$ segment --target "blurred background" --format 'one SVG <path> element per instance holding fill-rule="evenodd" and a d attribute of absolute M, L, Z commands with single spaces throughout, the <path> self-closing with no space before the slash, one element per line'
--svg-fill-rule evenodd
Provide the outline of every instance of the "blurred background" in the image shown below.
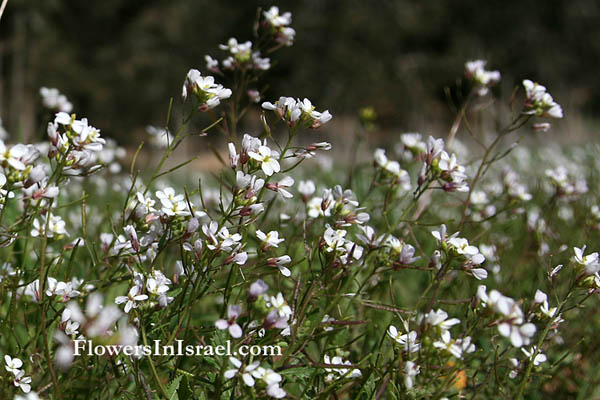
<path fill-rule="evenodd" d="M 282 11 L 292 11 L 296 38 L 294 46 L 278 52 L 263 82 L 270 83 L 264 99 L 272 101 L 283 95 L 311 99 L 319 110 L 329 109 L 335 118 L 327 128 L 339 139 L 352 133 L 357 109 L 371 105 L 378 114 L 379 136 L 385 140 L 393 140 L 385 133 L 413 131 L 442 136 L 450 129 L 460 98 L 454 94 L 466 60 L 481 58 L 488 60 L 487 68 L 501 70 L 502 82 L 494 91 L 508 100 L 514 87 L 525 77 L 543 83 L 565 111 L 566 118 L 554 127 L 554 134 L 566 140 L 587 140 L 595 135 L 600 107 L 600 81 L 597 77 L 600 58 L 600 3 L 595 0 L 496 1 L 456 0 L 451 2 L 394 0 L 362 1 L 355 0 L 335 1 L 313 0 L 294 1 L 122 0 L 85 1 L 77 0 L 10 0 L 0 23 L 0 114 L 3 124 L 13 139 L 41 138 L 50 115 L 42 111 L 39 87 L 56 87 L 70 99 L 79 118 L 85 116 L 107 136 L 115 138 L 122 145 L 133 146 L 146 136 L 146 124 L 164 125 L 170 96 L 178 103 L 184 76 L 191 67 L 206 72 L 204 54 L 222 58 L 218 45 L 231 37 L 250 41 L 257 8 L 278 5 Z"/>

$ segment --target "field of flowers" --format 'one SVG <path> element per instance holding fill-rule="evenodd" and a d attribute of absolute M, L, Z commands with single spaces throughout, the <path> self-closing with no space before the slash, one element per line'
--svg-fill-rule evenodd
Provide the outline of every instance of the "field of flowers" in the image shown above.
<path fill-rule="evenodd" d="M 172 99 L 163 128 L 149 127 L 150 145 L 141 145 L 125 166 L 126 151 L 101 135 L 102 121 L 87 121 L 57 89 L 41 88 L 40 95 L 54 117 L 47 124 L 47 141 L 33 144 L 17 144 L 5 133 L 0 145 L 0 328 L 0 399 L 405 399 L 590 398 L 599 394 L 596 295 L 600 285 L 600 260 L 597 251 L 600 209 L 596 190 L 599 146 L 522 145 L 520 139 L 543 135 L 564 112 L 544 86 L 527 79 L 518 82 L 510 100 L 498 97 L 493 87 L 502 77 L 480 60 L 466 62 L 462 88 L 467 91 L 450 132 L 396 134 L 384 148 L 368 148 L 364 139 L 375 130 L 375 111 L 363 108 L 352 151 L 371 154 L 369 162 L 334 162 L 332 144 L 319 140 L 319 129 L 333 118 L 327 107 L 294 97 L 264 98 L 265 76 L 277 51 L 289 51 L 295 36 L 290 14 L 275 7 L 259 12 L 252 42 L 232 39 L 219 46 L 223 59 L 206 56 L 204 71 L 192 68 L 183 81 L 181 107 Z M 174 151 L 192 138 L 207 135 L 224 137 L 229 146 L 221 151 L 222 168 L 217 174 L 194 170 L 190 161 L 171 161 Z M 470 120 L 504 101 L 511 112 L 495 116 L 494 130 L 482 130 Z M 255 132 L 239 132 L 240 119 L 254 107 L 263 128 Z M 144 146 L 162 147 L 161 156 L 144 168 L 136 161 Z M 191 129 L 191 123 L 205 123 L 203 130 Z"/>

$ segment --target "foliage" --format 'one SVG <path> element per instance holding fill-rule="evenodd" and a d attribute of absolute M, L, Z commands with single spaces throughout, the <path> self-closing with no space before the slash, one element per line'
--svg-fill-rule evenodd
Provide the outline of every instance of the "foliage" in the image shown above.
<path fill-rule="evenodd" d="M 513 113 L 508 121 L 498 119 L 496 132 L 476 132 L 466 116 L 487 112 L 486 105 L 499 100 L 489 89 L 500 81 L 500 72 L 487 70 L 484 60 L 466 62 L 464 85 L 470 89 L 446 140 L 403 133 L 393 149 L 374 149 L 372 163 L 335 164 L 326 156 L 332 145 L 312 138 L 333 117 L 328 110 L 318 111 L 308 99 L 285 97 L 261 103 L 260 132 L 239 134 L 239 120 L 262 100 L 263 74 L 271 68 L 271 57 L 296 39 L 289 14 L 273 7 L 258 14 L 252 43 L 231 39 L 221 46 L 224 57 L 206 57 L 206 73 L 191 68 L 183 82 L 181 123 L 175 123 L 172 100 L 164 129 L 152 128 L 153 145 L 163 147 L 163 154 L 151 171 L 139 171 L 135 155 L 128 171 L 119 171 L 123 151 L 84 119 L 70 113 L 72 105 L 57 90 L 43 89 L 44 104 L 55 112 L 44 143 L 0 145 L 1 190 L 0 347 L 5 367 L 0 376 L 1 398 L 103 399 L 350 398 L 514 398 L 570 395 L 581 374 L 593 376 L 592 355 L 579 356 L 577 337 L 594 344 L 592 311 L 584 305 L 600 288 L 600 257 L 585 246 L 596 238 L 600 220 L 595 191 L 597 161 L 590 149 L 530 149 L 511 142 L 519 135 L 542 134 L 552 126 L 545 119 L 563 117 L 562 109 L 542 85 L 524 79 L 511 101 Z M 205 125 L 200 132 L 219 131 L 229 142 L 223 170 L 212 178 L 198 178 L 185 161 L 171 168 L 165 165 L 176 149 L 196 133 L 192 120 Z M 374 109 L 364 108 L 359 115 L 364 129 L 356 134 L 354 152 L 358 152 L 377 122 Z M 459 141 L 458 135 L 470 135 L 474 145 L 468 148 Z M 187 168 L 188 179 L 175 178 L 178 171 Z M 284 130 L 283 142 L 277 140 L 276 130 Z M 252 346 L 256 353 L 243 353 L 244 346 Z"/>

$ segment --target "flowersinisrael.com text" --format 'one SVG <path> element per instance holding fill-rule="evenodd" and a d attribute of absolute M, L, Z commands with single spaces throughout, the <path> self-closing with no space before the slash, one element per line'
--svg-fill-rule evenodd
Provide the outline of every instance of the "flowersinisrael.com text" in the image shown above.
<path fill-rule="evenodd" d="M 235 349 L 232 348 L 231 341 L 227 340 L 224 345 L 194 345 L 190 344 L 184 345 L 183 340 L 176 340 L 173 344 L 167 345 L 163 345 L 160 340 L 154 340 L 153 344 L 143 345 L 101 345 L 93 344 L 92 341 L 84 339 L 74 340 L 74 355 L 103 356 L 103 355 L 116 356 L 122 354 L 128 356 L 204 356 L 208 357 L 215 356 L 245 356 L 249 355 L 256 356 L 281 356 L 282 352 L 281 347 L 277 345 L 241 345 Z"/>

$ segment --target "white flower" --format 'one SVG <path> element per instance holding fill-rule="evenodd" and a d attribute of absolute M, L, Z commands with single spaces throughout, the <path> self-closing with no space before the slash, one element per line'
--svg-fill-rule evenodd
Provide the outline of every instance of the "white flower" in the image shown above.
<path fill-rule="evenodd" d="M 132 225 L 128 225 L 124 227 L 124 231 L 128 236 L 133 249 L 137 252 L 140 248 L 140 245 L 138 239 L 137 233 L 134 226 Z"/>
<path fill-rule="evenodd" d="M 166 282 L 160 282 L 153 278 L 149 278 L 146 283 L 146 287 L 148 291 L 148 293 L 153 294 L 157 296 L 159 296 L 169 290 L 169 288 L 166 284 Z"/>
<path fill-rule="evenodd" d="M 450 157 L 446 151 L 442 151 L 440 157 L 438 165 L 441 171 L 441 178 L 446 181 L 443 185 L 443 190 L 450 192 L 454 191 L 465 192 L 469 190 L 466 180 L 467 176 L 465 172 L 465 168 L 457 163 L 456 156 L 454 152 Z"/>
<path fill-rule="evenodd" d="M 547 316 L 549 318 L 553 318 L 555 315 L 557 311 L 557 307 L 553 307 L 551 308 L 549 307 L 548 296 L 543 292 L 538 289 L 535 294 L 535 298 L 534 299 L 535 303 L 540 304 L 540 311 L 541 311 L 543 315 Z"/>
<path fill-rule="evenodd" d="M 488 275 L 488 271 L 486 269 L 482 268 L 473 268 L 468 271 L 478 280 L 480 280 L 487 279 Z"/>
<path fill-rule="evenodd" d="M 309 99 L 300 100 L 289 97 L 282 96 L 275 103 L 265 102 L 261 105 L 263 109 L 273 111 L 282 119 L 288 122 L 288 125 L 293 126 L 300 121 L 313 129 L 318 128 L 332 119 L 331 113 L 328 110 L 321 112 L 316 111 Z"/>
<path fill-rule="evenodd" d="M 69 335 L 70 336 L 75 336 L 78 334 L 78 330 L 80 326 L 80 324 L 78 322 L 68 321 L 65 326 L 65 334 Z"/>
<path fill-rule="evenodd" d="M 431 136 L 429 136 L 426 146 L 426 158 L 425 160 L 426 164 L 431 164 L 432 161 L 439 158 L 441 153 L 444 148 L 444 139 L 437 139 Z"/>
<path fill-rule="evenodd" d="M 60 93 L 58 89 L 54 88 L 41 87 L 39 92 L 42 97 L 42 102 L 44 106 L 52 110 L 63 111 L 61 112 L 69 113 L 72 111 L 73 107 L 72 103 L 68 101 L 67 97 Z"/>
<path fill-rule="evenodd" d="M 334 379 L 349 378 L 354 379 L 363 376 L 360 370 L 356 368 L 331 368 L 325 367 L 325 370 L 331 373 L 326 376 L 325 380 L 329 382 Z M 350 361 L 344 361 L 340 356 L 334 356 L 331 360 L 328 355 L 324 355 L 324 364 L 347 365 L 352 365 Z"/>
<path fill-rule="evenodd" d="M 315 192 L 316 188 L 314 182 L 311 180 L 307 180 L 305 181 L 303 180 L 299 182 L 298 189 L 299 192 L 303 197 L 307 199 Z"/>
<path fill-rule="evenodd" d="M 70 302 L 67 306 L 71 311 L 71 319 L 79 323 L 85 327 L 85 336 L 91 338 L 108 334 L 110 329 L 112 329 L 116 321 L 122 316 L 122 312 L 114 305 L 103 306 L 103 296 L 96 292 L 89 295 L 86 303 L 85 314 L 83 314 L 79 306 L 76 302 Z"/>
<path fill-rule="evenodd" d="M 307 205 L 307 213 L 310 218 L 317 218 L 321 216 L 331 216 L 331 211 L 333 207 L 333 202 L 325 200 L 320 197 L 313 197 L 308 201 Z"/>
<path fill-rule="evenodd" d="M 156 197 L 157 197 L 161 200 L 168 200 L 172 202 L 176 202 L 183 201 L 184 199 L 184 195 L 182 194 L 176 195 L 175 191 L 172 187 L 168 187 L 161 191 L 160 190 L 156 192 Z"/>
<path fill-rule="evenodd" d="M 257 230 L 256 233 L 257 238 L 262 241 L 262 245 L 263 251 L 271 247 L 279 247 L 277 246 L 286 239 L 283 238 L 279 239 L 279 233 L 276 231 L 271 231 L 265 235 L 261 230 Z"/>
<path fill-rule="evenodd" d="M 271 369 L 266 369 L 262 367 L 257 367 L 259 368 L 254 369 L 251 373 L 254 378 L 262 380 L 268 387 L 272 385 L 277 384 L 282 381 L 282 376 L 277 373 Z"/>
<path fill-rule="evenodd" d="M 143 208 L 145 213 L 156 211 L 154 208 L 155 201 L 150 197 L 146 197 L 142 194 L 144 193 L 137 192 L 136 196 L 140 204 Z"/>
<path fill-rule="evenodd" d="M 477 95 L 483 96 L 488 93 L 488 87 L 500 81 L 500 71 L 489 71 L 485 70 L 486 61 L 483 60 L 467 61 L 465 67 L 465 74 L 467 78 L 472 80 L 477 86 Z"/>
<path fill-rule="evenodd" d="M 479 251 L 477 247 L 469 245 L 468 240 L 463 238 L 453 237 L 448 240 L 448 244 L 454 248 L 458 254 L 467 255 L 476 255 Z"/>
<path fill-rule="evenodd" d="M 470 353 L 475 352 L 476 348 L 474 344 L 472 344 L 472 338 L 469 336 L 465 336 L 467 337 L 456 339 L 455 341 L 455 345 L 459 347 L 462 351 L 464 353 Z"/>
<path fill-rule="evenodd" d="M 185 101 L 189 93 L 193 93 L 196 97 L 201 111 L 206 111 L 215 107 L 220 104 L 220 100 L 226 99 L 230 97 L 233 92 L 229 89 L 225 89 L 222 85 L 214 83 L 214 77 L 210 76 L 202 77 L 200 72 L 195 69 L 191 69 L 187 75 L 182 90 L 182 97 Z"/>
<path fill-rule="evenodd" d="M 39 280 L 35 280 L 27 285 L 24 290 L 23 294 L 28 296 L 32 299 L 31 300 L 35 302 L 39 302 L 41 298 L 40 287 Z"/>
<path fill-rule="evenodd" d="M 284 398 L 287 394 L 279 385 L 278 383 L 270 384 L 267 388 L 267 393 L 270 397 L 281 399 L 279 398 Z"/>
<path fill-rule="evenodd" d="M 255 301 L 256 299 L 267 291 L 269 287 L 263 280 L 259 279 L 258 280 L 252 283 L 249 288 L 249 294 L 251 301 Z"/>
<path fill-rule="evenodd" d="M 270 176 L 280 171 L 280 165 L 277 159 L 279 156 L 278 152 L 271 150 L 268 146 L 261 145 L 257 152 L 249 151 L 248 154 L 251 158 L 256 160 L 260 162 L 263 171 L 265 175 Z"/>
<path fill-rule="evenodd" d="M 421 134 L 417 133 L 405 133 L 400 136 L 400 140 L 405 148 L 416 154 L 422 153 L 426 153 L 426 144 L 422 140 Z M 400 153 L 397 148 L 397 153 Z"/>
<path fill-rule="evenodd" d="M 226 44 L 222 44 L 218 46 L 222 50 L 228 50 L 232 54 L 240 57 L 238 58 L 245 58 L 249 57 L 252 46 L 252 42 L 248 41 L 239 44 L 236 38 L 230 38 Z"/>
<path fill-rule="evenodd" d="M 441 334 L 441 341 L 437 341 L 433 342 L 435 348 L 443 349 L 447 351 L 457 358 L 462 358 L 462 348 L 458 346 L 452 342 L 450 332 L 444 329 Z"/>
<path fill-rule="evenodd" d="M 12 358 L 8 355 L 4 355 L 5 363 L 5 369 L 9 372 L 14 373 L 12 374 L 17 375 L 23 365 L 22 361 L 18 358 Z"/>
<path fill-rule="evenodd" d="M 508 322 L 504 322 L 498 325 L 498 331 L 502 336 L 509 337 L 513 346 L 518 347 L 529 344 L 531 337 L 533 337 L 536 331 L 535 325 L 531 323 L 527 323 L 520 325 L 515 323 L 511 323 L 512 321 Z"/>
<path fill-rule="evenodd" d="M 31 389 L 31 385 L 30 384 L 32 380 L 31 377 L 25 376 L 24 377 L 25 373 L 24 371 L 19 371 L 15 376 L 13 383 L 15 387 L 19 388 L 25 393 L 29 393 Z"/>
<path fill-rule="evenodd" d="M 542 303 L 547 300 L 547 296 L 545 293 L 538 289 L 535 294 L 534 299 L 535 303 Z"/>
<path fill-rule="evenodd" d="M 27 396 L 15 395 L 15 396 L 14 400 L 41 400 L 41 398 L 34 392 L 30 392 L 25 395 Z"/>
<path fill-rule="evenodd" d="M 405 380 L 404 378 L 406 388 L 410 390 L 413 386 L 413 378 L 420 373 L 420 366 L 411 361 L 406 361 L 405 366 L 404 364 Z"/>
<path fill-rule="evenodd" d="M 50 220 L 47 222 L 48 226 L 48 231 L 46 235 L 47 237 L 51 238 L 57 235 L 67 235 L 68 237 L 68 232 L 66 230 L 66 224 L 61 217 L 50 214 Z M 46 223 L 47 215 L 42 217 L 42 223 L 37 218 L 33 222 L 33 228 L 30 234 L 34 237 L 38 237 L 44 236 L 44 232 L 46 227 Z"/>
<path fill-rule="evenodd" d="M 27 167 L 20 159 L 28 153 L 28 150 L 26 146 L 22 144 L 18 144 L 11 147 L 7 147 L 1 139 L 0 141 L 0 163 L 2 164 L 6 163 L 16 170 L 23 170 Z"/>
<path fill-rule="evenodd" d="M 374 155 L 375 163 L 382 169 L 395 177 L 398 183 L 400 183 L 402 188 L 405 190 L 410 190 L 410 177 L 406 171 L 400 168 L 400 164 L 396 161 L 390 161 L 385 154 L 385 150 L 381 149 L 376 149 Z"/>
<path fill-rule="evenodd" d="M 278 192 L 285 199 L 293 198 L 293 194 L 289 192 L 286 188 L 291 187 L 294 183 L 294 179 L 288 176 L 283 178 L 283 179 L 276 183 L 268 183 L 267 186 L 268 189 Z"/>
<path fill-rule="evenodd" d="M 188 211 L 186 202 L 180 201 L 173 202 L 167 199 L 160 199 L 163 206 L 161 210 L 164 213 L 169 216 L 188 216 L 192 214 Z"/>
<path fill-rule="evenodd" d="M 254 52 L 253 52 L 251 57 L 252 63 L 252 67 L 255 69 L 264 71 L 270 69 L 271 65 L 270 63 L 270 59 L 267 57 L 261 57 L 260 52 L 261 51 L 256 51 Z"/>
<path fill-rule="evenodd" d="M 114 303 L 119 304 L 126 303 L 124 310 L 127 314 L 133 308 L 137 308 L 138 306 L 137 302 L 148 299 L 148 295 L 139 294 L 142 290 L 135 284 L 129 291 L 127 296 L 117 296 Z"/>
<path fill-rule="evenodd" d="M 401 334 L 394 325 L 390 325 L 387 332 L 390 337 L 403 346 L 405 351 L 409 353 L 416 352 L 420 349 L 420 344 L 416 342 L 417 338 L 417 331 L 411 331 L 405 334 Z"/>
<path fill-rule="evenodd" d="M 425 321 L 432 326 L 437 326 L 443 331 L 449 330 L 453 326 L 460 323 L 460 320 L 456 318 L 447 319 L 448 315 L 444 310 L 440 309 L 436 311 L 431 311 L 425 315 Z"/>
<path fill-rule="evenodd" d="M 574 247 L 573 249 L 575 254 L 574 257 L 574 261 L 578 264 L 583 266 L 588 274 L 593 274 L 600 271 L 600 267 L 599 256 L 597 252 L 592 253 L 587 255 L 583 255 L 586 249 L 585 245 L 581 248 Z"/>
<path fill-rule="evenodd" d="M 230 142 L 228 145 L 229 153 L 229 155 L 230 167 L 234 169 L 236 168 L 239 160 L 239 156 L 235 147 L 235 144 Z"/>
<path fill-rule="evenodd" d="M 561 106 L 553 100 L 552 96 L 546 91 L 546 87 L 527 79 L 522 81 L 526 92 L 526 97 L 523 114 L 526 114 L 554 118 L 563 118 L 563 112 Z"/>
<path fill-rule="evenodd" d="M 561 264 L 559 264 L 551 270 L 549 274 L 550 278 L 554 277 L 563 267 L 563 265 Z"/>
<path fill-rule="evenodd" d="M 241 372 L 241 376 L 243 381 L 247 386 L 252 387 L 255 385 L 255 381 L 251 373 L 259 366 L 259 362 L 257 361 L 245 366 L 242 369 L 242 362 L 238 359 L 234 357 L 230 357 L 229 361 L 234 365 L 235 369 L 230 369 L 225 371 L 224 376 L 226 379 L 230 379 L 234 377 L 239 372 Z"/>
<path fill-rule="evenodd" d="M 292 312 L 291 308 L 287 303 L 283 297 L 281 292 L 274 296 L 270 296 L 268 305 L 276 309 L 280 317 L 288 318 L 292 316 Z"/>
<path fill-rule="evenodd" d="M 276 27 L 286 26 L 291 24 L 291 12 L 286 12 L 282 14 L 279 13 L 279 8 L 276 6 L 272 6 L 268 11 L 264 11 L 263 14 L 268 23 L 273 26 Z"/>
<path fill-rule="evenodd" d="M 537 366 L 542 363 L 546 362 L 547 358 L 540 350 L 535 357 L 534 359 L 533 356 L 536 352 L 537 348 L 537 346 L 533 346 L 530 350 L 524 349 L 526 348 L 521 348 L 521 351 L 533 362 L 534 366 Z"/>
<path fill-rule="evenodd" d="M 205 55 L 206 67 L 209 70 L 214 72 L 218 72 L 218 68 L 219 64 L 218 60 L 214 59 L 209 55 Z"/>
<path fill-rule="evenodd" d="M 286 276 L 287 277 L 291 276 L 291 272 L 286 266 L 285 268 L 285 264 L 290 264 L 291 260 L 290 256 L 286 255 L 281 256 L 273 258 L 269 258 L 266 263 L 270 266 L 274 266 L 278 267 L 282 275 Z"/>
<path fill-rule="evenodd" d="M 384 238 L 384 236 L 377 237 L 375 230 L 370 226 L 366 225 L 362 225 L 358 227 L 364 232 L 361 234 L 357 234 L 356 237 L 358 239 L 368 246 L 375 247 L 379 246 Z M 400 249 L 400 253 L 402 253 L 402 249 Z"/>
<path fill-rule="evenodd" d="M 289 27 L 283 27 L 279 29 L 278 35 L 276 41 L 283 44 L 287 46 L 291 46 L 293 43 L 295 36 L 296 32 L 293 28 Z"/>
<path fill-rule="evenodd" d="M 328 226 L 324 234 L 324 239 L 327 245 L 326 252 L 334 252 L 345 247 L 346 241 L 345 237 L 347 233 L 347 231 L 341 229 L 335 230 Z"/>
<path fill-rule="evenodd" d="M 241 314 L 241 307 L 237 305 L 229 305 L 227 311 L 227 320 L 223 319 L 217 320 L 215 324 L 218 329 L 223 330 L 228 329 L 230 334 L 234 338 L 240 338 L 243 333 L 241 327 L 237 324 L 236 320 Z"/>

